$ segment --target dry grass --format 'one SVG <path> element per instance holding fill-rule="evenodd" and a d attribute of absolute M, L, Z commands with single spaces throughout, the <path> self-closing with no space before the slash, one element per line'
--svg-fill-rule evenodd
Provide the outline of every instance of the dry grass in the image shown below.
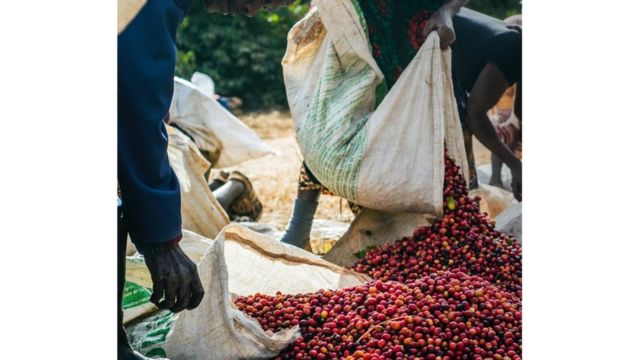
<path fill-rule="evenodd" d="M 250 127 L 263 139 L 273 139 L 293 136 L 294 133 L 293 124 L 290 114 L 286 112 L 273 111 L 268 113 L 252 113 L 241 115 L 239 118 Z"/>

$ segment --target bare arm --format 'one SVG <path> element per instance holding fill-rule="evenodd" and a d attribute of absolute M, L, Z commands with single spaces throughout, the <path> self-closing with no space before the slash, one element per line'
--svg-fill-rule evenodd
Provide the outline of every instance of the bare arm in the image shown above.
<path fill-rule="evenodd" d="M 502 143 L 487 115 L 487 111 L 495 105 L 509 85 L 500 70 L 494 65 L 489 62 L 481 72 L 472 89 L 468 102 L 468 113 L 466 121 L 470 129 L 480 142 L 505 163 L 511 170 L 513 180 L 512 187 L 516 199 L 521 200 L 521 162 L 509 148 Z"/>

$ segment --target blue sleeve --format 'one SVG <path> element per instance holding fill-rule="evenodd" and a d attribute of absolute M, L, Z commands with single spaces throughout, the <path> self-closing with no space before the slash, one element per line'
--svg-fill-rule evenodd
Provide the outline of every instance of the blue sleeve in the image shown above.
<path fill-rule="evenodd" d="M 173 92 L 173 80 L 176 58 L 176 48 L 175 41 L 177 29 L 188 8 L 190 0 L 149 0 L 138 15 L 118 37 L 118 181 L 122 192 L 123 212 L 128 231 L 134 243 L 161 243 L 181 237 L 180 190 L 178 180 L 170 166 L 167 154 L 168 136 L 162 119 L 168 112 Z"/>

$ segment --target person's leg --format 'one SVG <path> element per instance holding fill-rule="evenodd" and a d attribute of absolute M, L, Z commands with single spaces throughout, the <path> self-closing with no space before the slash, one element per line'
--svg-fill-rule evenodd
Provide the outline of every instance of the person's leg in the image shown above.
<path fill-rule="evenodd" d="M 282 242 L 305 249 L 310 250 L 310 233 L 318 203 L 323 187 L 303 162 L 300 172 L 297 196 L 293 208 L 291 217 L 285 233 L 281 239 Z"/>
<path fill-rule="evenodd" d="M 118 360 L 151 360 L 132 349 L 127 337 L 123 322 L 123 310 L 122 305 L 124 288 L 126 271 L 126 247 L 128 234 L 125 221 L 122 215 L 122 207 L 118 205 L 118 215 L 117 230 L 118 234 L 117 245 L 117 279 L 118 283 L 117 304 L 118 317 L 117 342 L 117 356 Z"/>
<path fill-rule="evenodd" d="M 263 207 L 255 191 L 251 182 L 247 176 L 238 171 L 232 171 L 229 175 L 224 185 L 220 186 L 218 189 L 214 190 L 213 194 L 229 216 L 232 221 L 251 221 L 255 222 L 259 220 L 262 213 Z"/>
<path fill-rule="evenodd" d="M 511 145 L 511 151 L 515 154 L 520 144 L 520 150 L 521 152 L 522 140 L 522 125 L 523 127 L 522 118 L 522 80 L 517 83 L 516 89 L 514 109 L 514 113 L 518 121 L 518 127 L 515 131 L 515 135 L 513 139 L 513 143 Z"/>
<path fill-rule="evenodd" d="M 522 128 L 522 81 L 518 81 L 516 87 L 515 99 L 514 108 L 514 113 L 517 118 L 518 118 L 520 127 L 520 132 Z"/>
<path fill-rule="evenodd" d="M 209 189 L 213 192 L 225 184 L 229 179 L 229 172 L 225 171 L 221 171 L 216 174 L 216 175 L 212 181 L 207 185 L 209 185 Z M 205 177 L 205 180 L 209 182 L 208 177 Z"/>
<path fill-rule="evenodd" d="M 126 264 L 126 246 L 128 233 L 127 231 L 126 224 L 122 215 L 122 207 L 118 205 L 118 213 L 117 230 L 118 234 L 117 245 L 117 279 L 118 283 L 117 304 L 118 317 L 117 342 L 117 356 L 118 360 L 148 360 L 148 358 L 133 350 L 129 343 L 123 323 L 123 311 L 122 304 L 125 280 Z"/>
<path fill-rule="evenodd" d="M 468 102 L 467 123 L 470 129 L 477 139 L 494 154 L 498 157 L 511 169 L 513 181 L 512 186 L 515 198 L 521 200 L 521 163 L 509 148 L 500 139 L 493 125 L 487 117 L 487 111 L 496 104 L 504 92 L 510 85 L 502 72 L 495 64 L 488 63 L 479 75 L 470 93 Z"/>
<path fill-rule="evenodd" d="M 492 152 L 491 159 L 491 172 L 492 170 L 491 176 L 489 181 L 489 185 L 500 187 L 504 186 L 503 185 L 502 182 L 501 171 L 503 163 L 501 159 L 494 154 Z"/>
<path fill-rule="evenodd" d="M 229 213 L 230 206 L 244 193 L 245 187 L 243 183 L 239 180 L 231 179 L 215 190 L 213 192 L 214 197 L 215 197 L 225 211 L 225 212 Z"/>
<path fill-rule="evenodd" d="M 118 359 L 124 358 L 125 354 L 131 349 L 123 326 L 123 313 L 122 304 L 125 276 L 126 246 L 127 234 L 122 215 L 121 207 L 118 205 L 118 220 L 117 224 L 118 228 L 117 230 L 118 234 L 117 245 L 117 259 L 118 263 L 117 267 L 118 287 L 117 299 L 118 303 L 117 309 L 118 309 L 118 334 L 117 338 L 118 344 Z"/>
<path fill-rule="evenodd" d="M 512 109 L 507 113 L 503 110 L 498 110 L 497 121 L 493 124 L 501 140 L 505 145 L 510 146 L 511 130 L 509 125 L 510 117 L 512 117 L 513 109 Z M 491 156 L 491 176 L 489 180 L 489 185 L 500 187 L 503 187 L 501 170 L 502 170 L 503 161 L 499 157 L 492 153 Z M 500 104 L 510 91 L 511 87 L 505 93 L 499 101 L 497 106 Z M 511 107 L 513 108 L 513 92 L 511 95 Z"/>
<path fill-rule="evenodd" d="M 519 129 L 514 126 L 510 125 L 513 136 L 509 146 L 510 149 L 515 155 L 518 147 L 518 145 L 521 141 L 521 133 Z"/>
<path fill-rule="evenodd" d="M 299 247 L 304 249 L 308 249 L 310 245 L 310 233 L 317 208 L 321 190 L 317 189 L 308 189 L 310 190 L 299 189 L 297 195 L 290 220 L 284 235 L 281 240 L 282 242 Z"/>

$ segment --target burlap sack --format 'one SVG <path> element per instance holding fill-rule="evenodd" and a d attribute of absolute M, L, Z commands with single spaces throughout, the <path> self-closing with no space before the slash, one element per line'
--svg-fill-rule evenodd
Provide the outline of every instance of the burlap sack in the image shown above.
<path fill-rule="evenodd" d="M 364 207 L 395 212 L 441 213 L 444 176 L 444 147 L 446 142 L 449 154 L 462 168 L 466 178 L 468 173 L 461 126 L 458 116 L 451 77 L 451 50 L 441 51 L 437 34 L 432 32 L 395 84 L 388 92 L 383 85 L 383 76 L 371 53 L 364 19 L 356 3 L 349 0 L 326 0 L 317 3 L 317 10 L 313 10 L 289 32 L 287 51 L 282 62 L 288 101 L 296 128 L 296 137 L 306 164 L 320 182 L 335 193 Z"/>
<path fill-rule="evenodd" d="M 481 212 L 486 212 L 492 219 L 496 219 L 496 217 L 506 209 L 511 206 L 518 203 L 511 192 L 505 190 L 494 186 L 483 184 L 479 184 L 479 188 L 469 192 L 471 196 L 478 196 L 481 198 L 480 203 L 480 208 Z"/>
<path fill-rule="evenodd" d="M 351 224 L 348 230 L 323 258 L 331 262 L 345 267 L 352 266 L 364 252 L 372 247 L 394 242 L 402 237 L 412 235 L 414 231 L 417 227 L 430 225 L 434 217 L 429 215 L 425 215 L 412 213 L 392 213 L 369 209 L 364 208 L 356 217 Z"/>
<path fill-rule="evenodd" d="M 169 137 L 168 155 L 171 166 L 179 180 L 181 192 L 181 209 L 183 228 L 197 233 L 209 238 L 215 238 L 221 229 L 229 223 L 227 214 L 212 194 L 204 177 L 204 172 L 209 168 L 210 164 L 200 153 L 191 139 L 179 130 L 167 125 Z"/>
<path fill-rule="evenodd" d="M 178 315 L 165 311 L 157 313 L 128 327 L 131 342 L 135 349 L 149 356 L 167 356 L 173 360 L 186 359 L 245 359 L 274 357 L 299 335 L 297 327 L 274 334 L 266 334 L 257 322 L 235 308 L 232 302 L 233 295 L 248 295 L 257 293 L 274 294 L 278 291 L 285 293 L 306 293 L 324 289 L 334 289 L 355 286 L 370 280 L 367 276 L 340 267 L 305 251 L 252 231 L 233 223 L 222 230 L 215 242 L 186 230 L 183 245 L 193 261 L 199 261 L 198 269 L 206 294 L 200 306 L 196 310 L 182 312 Z M 126 279 L 145 286 L 150 286 L 150 277 L 144 266 L 129 261 Z"/>

